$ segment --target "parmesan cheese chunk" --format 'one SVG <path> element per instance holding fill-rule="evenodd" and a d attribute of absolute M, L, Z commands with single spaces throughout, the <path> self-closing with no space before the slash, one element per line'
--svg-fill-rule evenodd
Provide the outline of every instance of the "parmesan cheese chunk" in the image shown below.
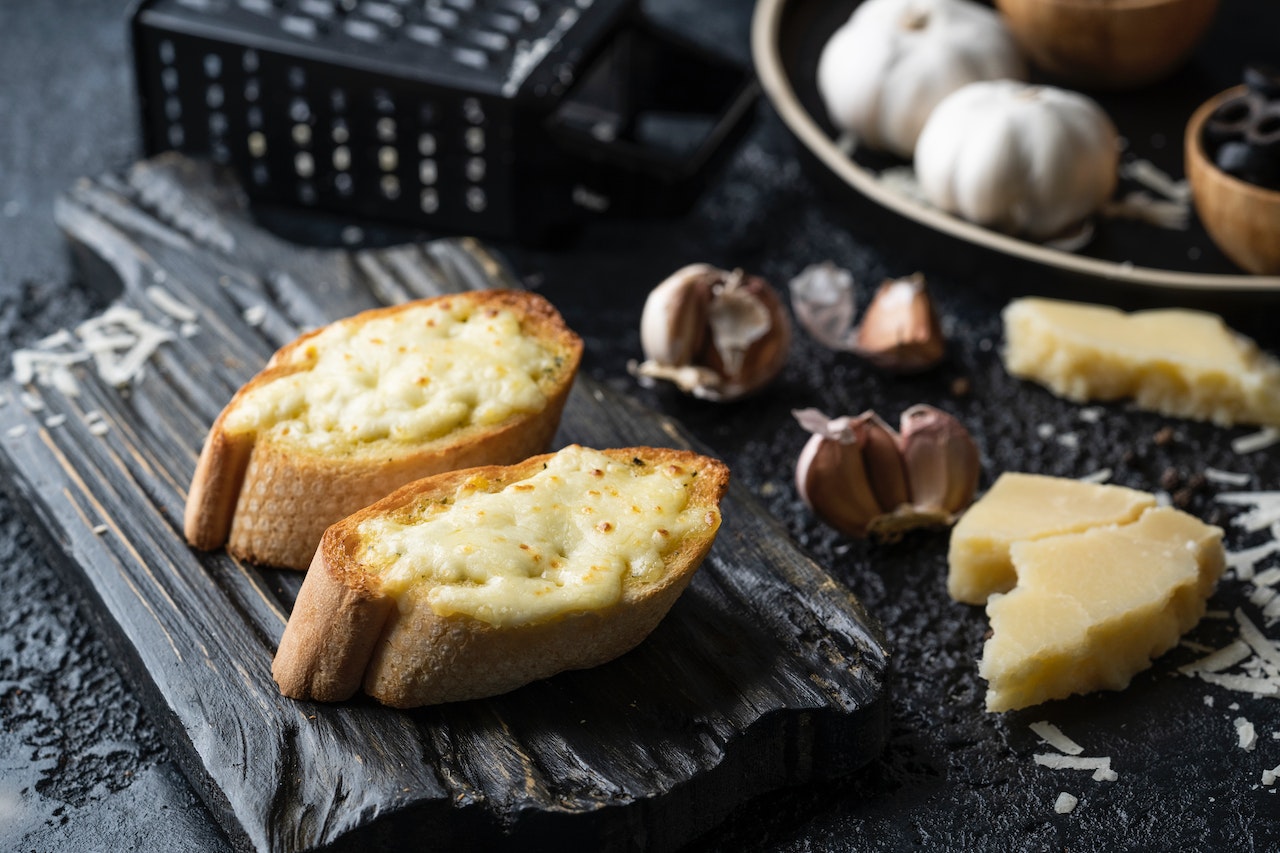
<path fill-rule="evenodd" d="M 1076 402 L 1133 398 L 1139 407 L 1177 417 L 1211 421 L 1224 426 L 1240 423 L 1280 425 L 1280 362 L 1259 349 L 1254 342 L 1230 330 L 1218 315 L 1181 309 L 1150 310 L 1127 314 L 1111 307 L 1027 297 L 1011 302 L 1003 312 L 1006 341 L 1003 362 L 1011 375 L 1037 381 L 1059 395 Z"/>
<path fill-rule="evenodd" d="M 692 473 L 676 466 L 624 465 L 597 451 L 574 446 L 557 453 L 540 473 L 493 493 L 464 485 L 448 504 L 432 504 L 411 515 L 370 517 L 357 528 L 363 544 L 357 558 L 382 576 L 382 589 L 394 597 L 415 586 L 426 589 L 427 602 L 438 615 L 464 614 L 499 627 L 547 621 L 568 612 L 602 609 L 620 600 L 624 574 L 640 585 L 663 577 L 664 555 L 691 532 L 712 524 L 705 509 L 687 508 Z"/>
<path fill-rule="evenodd" d="M 1010 472 L 1002 475 L 982 499 L 969 508 L 953 530 L 949 548 L 948 591 L 954 600 L 974 604 L 984 604 L 992 593 L 1009 591 L 1016 582 L 1015 568 L 1010 558 L 1010 547 L 1015 542 L 1080 531 L 1102 525 L 1126 523 L 1137 519 L 1144 510 L 1156 504 L 1153 495 L 1127 488 L 1038 475 Z"/>
<path fill-rule="evenodd" d="M 1173 508 L 1147 509 L 1137 521 L 1013 544 L 1011 554 L 1019 583 L 1010 593 L 993 595 L 986 606 L 993 634 L 984 647 L 978 673 L 988 681 L 987 707 L 991 712 L 1015 709 L 1098 689 L 1122 690 L 1152 659 L 1170 649 L 1204 614 L 1206 601 L 1225 565 L 1221 530 Z"/>
<path fill-rule="evenodd" d="M 522 330 L 518 316 L 509 310 L 476 310 L 469 302 L 460 300 L 411 307 L 408 316 L 394 315 L 357 324 L 337 323 L 323 328 L 309 343 L 290 352 L 292 362 L 302 362 L 306 367 L 249 390 L 227 418 L 227 430 L 237 433 L 256 431 L 288 445 L 319 450 L 368 447 L 377 442 L 421 443 L 471 425 L 492 426 L 515 414 L 536 411 L 546 403 L 538 379 L 556 368 L 554 354 Z"/>

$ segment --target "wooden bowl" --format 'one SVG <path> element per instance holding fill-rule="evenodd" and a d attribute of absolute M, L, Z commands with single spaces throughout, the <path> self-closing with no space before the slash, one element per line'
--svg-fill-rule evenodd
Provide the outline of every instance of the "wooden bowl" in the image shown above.
<path fill-rule="evenodd" d="M 996 5 L 1019 44 L 1039 68 L 1066 83 L 1089 88 L 1125 89 L 1138 87 L 1157 81 L 1172 72 L 1188 57 L 1213 19 L 1220 0 L 996 0 Z"/>
<path fill-rule="evenodd" d="M 1186 127 L 1184 144 L 1186 173 L 1190 184 L 1196 211 L 1207 232 L 1223 253 L 1245 270 L 1258 275 L 1280 274 L 1280 191 L 1263 188 L 1241 180 L 1219 169 L 1209 157 L 1202 143 L 1204 125 L 1212 113 L 1224 102 L 1243 93 L 1246 87 L 1239 86 L 1223 92 L 1207 101 L 1196 110 Z"/>

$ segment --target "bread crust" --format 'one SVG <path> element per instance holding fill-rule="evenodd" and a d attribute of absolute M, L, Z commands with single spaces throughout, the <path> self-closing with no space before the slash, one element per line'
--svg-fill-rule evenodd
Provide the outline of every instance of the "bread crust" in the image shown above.
<path fill-rule="evenodd" d="M 688 506 L 704 507 L 709 515 L 706 530 L 687 536 L 664 559 L 663 577 L 646 585 L 624 582 L 621 600 L 603 609 L 567 614 L 547 621 L 518 626 L 495 626 L 462 614 L 438 616 L 427 603 L 428 586 L 413 587 L 396 598 L 381 592 L 379 578 L 368 573 L 353 556 L 359 544 L 356 529 L 368 517 L 392 514 L 424 498 L 453 496 L 460 486 L 478 475 L 487 481 L 486 492 L 535 475 L 552 455 L 546 453 L 512 466 L 490 466 L 442 474 L 412 483 L 326 530 L 286 628 L 273 664 L 273 674 L 284 696 L 333 702 L 351 697 L 360 687 L 384 704 L 404 708 L 497 695 L 565 670 L 591 667 L 613 659 L 639 644 L 658 624 L 688 584 L 712 545 L 719 522 L 719 503 L 727 488 L 729 473 L 723 462 L 691 452 L 662 448 L 637 447 L 601 451 L 620 462 L 642 461 L 647 465 L 677 464 L 695 472 Z M 349 635 L 357 630 L 367 632 L 359 641 Z"/>
<path fill-rule="evenodd" d="M 306 368 L 306 361 L 289 361 L 321 331 L 307 332 L 275 353 L 263 370 L 238 391 L 213 424 L 197 463 L 184 512 L 184 533 L 190 545 L 207 551 L 225 545 L 230 553 L 253 562 L 306 570 L 326 527 L 381 498 L 403 484 L 444 471 L 480 465 L 513 463 L 546 449 L 553 438 L 581 358 L 582 342 L 545 298 L 523 291 L 493 290 L 451 295 L 368 311 L 339 322 L 357 324 L 396 315 L 424 305 L 466 300 L 483 309 L 509 310 L 521 317 L 521 330 L 539 340 L 561 358 L 558 371 L 539 384 L 548 402 L 539 411 L 517 414 L 492 427 L 470 426 L 421 445 L 404 445 L 394 453 L 328 455 L 291 446 L 251 433 L 235 433 L 225 428 L 229 416 L 252 389 Z"/>

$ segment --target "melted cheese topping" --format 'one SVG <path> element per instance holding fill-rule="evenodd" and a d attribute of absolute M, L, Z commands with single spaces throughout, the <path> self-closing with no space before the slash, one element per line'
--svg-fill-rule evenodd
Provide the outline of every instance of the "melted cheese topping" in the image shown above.
<path fill-rule="evenodd" d="M 436 439 L 462 427 L 495 425 L 513 415 L 540 410 L 547 401 L 538 381 L 558 367 L 556 355 L 522 332 L 518 316 L 509 310 L 477 310 L 469 300 L 455 299 L 357 323 L 337 323 L 325 328 L 284 363 L 305 365 L 304 369 L 249 390 L 229 413 L 225 425 L 230 432 L 256 431 L 290 444 L 326 451 L 375 442 L 419 443 Z"/>
<path fill-rule="evenodd" d="M 483 491 L 484 482 L 462 487 L 447 506 L 437 504 L 433 515 L 411 517 L 375 516 L 357 526 L 363 544 L 355 557 L 382 575 L 383 590 L 394 597 L 420 583 L 430 586 L 425 596 L 433 611 L 442 616 L 463 614 L 496 626 L 514 626 L 546 621 L 568 612 L 602 609 L 620 600 L 624 585 L 654 583 L 665 576 L 664 557 L 691 533 L 716 529 L 719 514 L 704 507 L 688 507 L 688 494 L 695 474 L 672 464 L 659 467 L 620 463 L 597 451 L 574 446 L 558 452 L 539 473 L 494 492 Z"/>
<path fill-rule="evenodd" d="M 1280 362 L 1260 350 L 1254 342 L 1230 330 L 1218 315 L 1179 309 L 1153 310 L 1127 314 L 1110 307 L 1046 299 L 1029 298 L 1012 301 L 1003 313 L 1006 337 L 1005 366 L 1012 375 L 1035 380 L 1063 397 L 1077 401 L 1132 397 L 1140 407 L 1174 416 L 1208 420 L 1225 426 L 1237 423 L 1280 424 Z"/>

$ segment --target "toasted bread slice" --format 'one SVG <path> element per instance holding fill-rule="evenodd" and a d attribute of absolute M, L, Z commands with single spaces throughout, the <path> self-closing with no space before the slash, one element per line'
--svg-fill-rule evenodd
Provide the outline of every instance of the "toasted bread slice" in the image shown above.
<path fill-rule="evenodd" d="M 326 701 L 347 699 L 360 688 L 388 706 L 409 707 L 496 695 L 565 670 L 596 666 L 639 645 L 670 609 L 709 550 L 720 523 L 719 502 L 728 486 L 728 469 L 722 462 L 690 452 L 643 447 L 598 451 L 575 446 L 506 467 L 483 467 L 437 475 L 412 484 L 327 529 L 301 589 L 274 660 L 273 675 L 285 696 Z"/>
<path fill-rule="evenodd" d="M 184 530 L 189 544 L 205 550 L 225 545 L 232 554 L 260 563 L 305 570 L 325 528 L 409 482 L 441 472 L 480 465 L 513 463 L 545 450 L 552 440 L 581 358 L 582 342 L 544 298 L 520 291 L 476 291 L 368 311 L 304 335 L 278 351 L 263 370 L 234 396 L 212 426 L 199 459 L 185 508 Z"/>

